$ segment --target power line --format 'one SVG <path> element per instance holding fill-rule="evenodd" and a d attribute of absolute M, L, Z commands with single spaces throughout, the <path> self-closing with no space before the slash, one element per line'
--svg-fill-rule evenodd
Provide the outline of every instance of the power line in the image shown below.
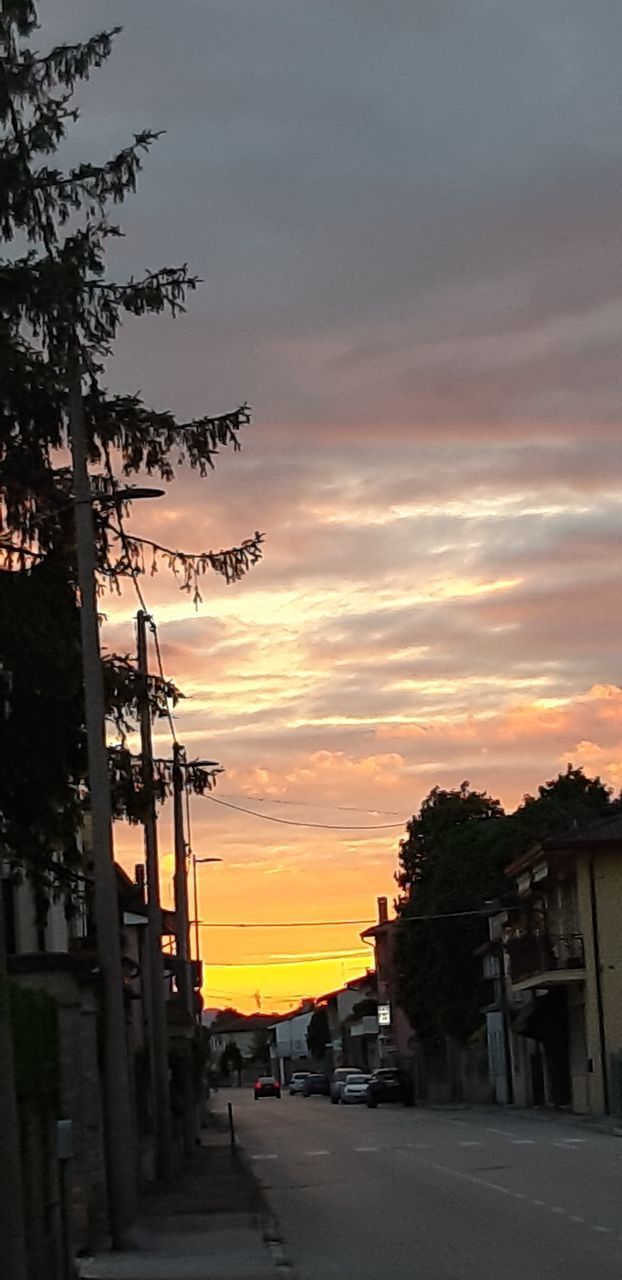
<path fill-rule="evenodd" d="M 151 627 L 160 677 L 164 685 L 166 684 L 166 677 L 164 671 L 163 663 L 157 627 L 155 621 L 151 616 Z M 165 688 L 163 691 L 166 705 L 166 712 L 174 744 L 178 746 L 179 744 L 172 714 Z"/>
<path fill-rule="evenodd" d="M 400 811 L 364 807 L 358 806 L 338 805 L 328 806 L 324 803 L 312 802 L 305 800 L 258 795 L 238 793 L 220 792 L 221 796 L 227 799 L 241 799 L 255 802 L 298 807 L 325 809 L 331 807 L 341 812 L 358 812 L 372 815 L 381 814 L 400 817 Z"/>
<path fill-rule="evenodd" d="M 317 963 L 332 963 L 339 960 L 350 960 L 356 964 L 361 957 L 369 958 L 370 953 L 361 951 L 354 954 L 350 952 L 337 953 L 326 956 L 311 957 L 306 959 L 272 960 L 259 960 L 244 962 L 226 962 L 210 959 L 209 968 L 262 968 L 268 966 L 281 967 Z"/>
<path fill-rule="evenodd" d="M 214 922 L 198 921 L 200 927 L 217 929 L 228 928 L 242 929 L 285 928 L 306 928 L 329 927 L 388 924 L 401 925 L 410 923 L 472 917 L 486 917 L 490 914 L 486 907 L 452 912 L 400 916 L 386 922 L 380 922 L 376 919 L 366 918 L 334 920 L 304 921 L 244 922 Z M 508 911 L 522 909 L 510 906 L 502 909 Z"/>
<path fill-rule="evenodd" d="M 214 922 L 198 921 L 200 927 L 211 928 L 261 929 L 266 928 L 304 928 L 338 926 L 356 926 L 364 924 L 375 924 L 374 919 L 362 919 L 307 921 L 257 922 Z"/>
<path fill-rule="evenodd" d="M 317 829 L 353 831 L 375 831 L 399 828 L 404 828 L 405 822 L 374 825 L 341 825 L 329 823 L 319 823 L 296 821 L 258 812 L 204 793 L 203 797 L 218 805 L 270 822 L 290 826 Z"/>
<path fill-rule="evenodd" d="M 261 992 L 262 1001 L 271 1001 L 275 1004 L 288 1004 L 303 1001 L 313 1002 L 315 998 L 308 993 L 291 995 L 287 997 L 274 995 Z M 208 998 L 215 997 L 221 999 L 236 998 L 253 999 L 257 993 L 256 992 L 228 991 L 216 991 L 210 988 L 208 991 Z"/>
<path fill-rule="evenodd" d="M 117 527 L 111 522 L 112 528 L 118 533 L 129 567 L 129 575 L 141 607 L 146 616 L 153 638 L 160 678 L 162 682 L 166 714 L 174 744 L 179 746 L 174 722 L 166 690 L 167 681 L 164 669 L 156 623 L 148 606 L 138 578 L 138 571 L 132 566 L 131 553 L 128 536 L 124 525 L 120 502 L 116 507 Z M 114 492 L 115 478 L 111 460 L 109 447 L 107 442 L 104 446 L 104 455 L 107 473 Z"/>

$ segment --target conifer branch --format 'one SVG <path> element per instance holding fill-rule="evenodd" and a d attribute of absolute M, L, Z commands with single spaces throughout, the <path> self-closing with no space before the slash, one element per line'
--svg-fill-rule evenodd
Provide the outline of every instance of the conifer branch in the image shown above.
<path fill-rule="evenodd" d="M 264 535 L 258 532 L 235 547 L 219 551 L 187 552 L 167 547 L 151 539 L 127 534 L 121 526 L 117 527 L 109 520 L 110 526 L 121 541 L 123 552 L 118 561 L 112 564 L 108 561 L 109 571 L 113 579 L 150 573 L 156 575 L 161 560 L 180 582 L 180 589 L 191 594 L 195 605 L 202 601 L 200 584 L 203 577 L 210 571 L 221 575 L 228 584 L 238 581 L 261 559 Z"/>

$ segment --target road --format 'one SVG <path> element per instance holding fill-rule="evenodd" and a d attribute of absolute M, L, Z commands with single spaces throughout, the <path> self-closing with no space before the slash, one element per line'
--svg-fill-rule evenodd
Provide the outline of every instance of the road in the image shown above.
<path fill-rule="evenodd" d="M 220 1105 L 231 1099 L 239 1137 L 263 1185 L 281 1228 L 287 1254 L 302 1280 L 484 1280 L 497 1276 L 504 1280 L 590 1280 L 619 1280 L 622 1275 L 622 1139 L 555 1117 L 523 1118 L 504 1111 L 467 1111 L 332 1106 L 326 1098 L 291 1098 L 254 1100 L 249 1090 L 221 1092 Z"/>

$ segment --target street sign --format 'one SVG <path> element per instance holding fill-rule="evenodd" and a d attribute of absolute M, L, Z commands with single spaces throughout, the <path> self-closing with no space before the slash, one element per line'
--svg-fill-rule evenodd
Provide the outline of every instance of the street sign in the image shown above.
<path fill-rule="evenodd" d="M 378 1007 L 378 1026 L 391 1026 L 391 1009 L 389 1004 L 380 1004 Z"/>

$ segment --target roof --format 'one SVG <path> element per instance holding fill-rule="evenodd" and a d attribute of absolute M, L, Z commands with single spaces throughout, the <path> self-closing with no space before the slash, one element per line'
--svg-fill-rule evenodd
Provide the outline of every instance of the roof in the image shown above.
<path fill-rule="evenodd" d="M 349 991 L 355 991 L 376 982 L 376 974 L 375 970 L 368 970 L 366 973 L 346 982 L 343 986 L 335 990 L 321 995 L 316 998 L 316 1005 L 321 1005 L 331 1000 L 335 999 Z"/>
<path fill-rule="evenodd" d="M 562 837 L 550 837 L 544 842 L 544 847 L 557 847 L 570 844 L 617 843 L 622 844 L 622 813 L 617 813 L 581 829 L 575 828 Z"/>
<path fill-rule="evenodd" d="M 115 862 L 114 867 L 116 879 L 118 897 L 123 910 L 145 915 L 145 898 L 141 887 L 133 881 L 119 864 Z"/>
<path fill-rule="evenodd" d="M 382 921 L 381 921 L 363 931 L 359 936 L 363 939 L 368 937 L 373 938 L 395 926 L 398 924 L 398 917 Z"/>
<path fill-rule="evenodd" d="M 617 813 L 580 828 L 575 825 L 569 828 L 565 833 L 549 836 L 533 845 L 506 867 L 505 874 L 511 876 L 530 866 L 539 858 L 549 852 L 588 851 L 600 846 L 612 850 L 618 846 L 622 854 L 622 813 Z"/>
<path fill-rule="evenodd" d="M 210 1026 L 210 1034 L 212 1035 L 247 1032 L 255 1032 L 265 1029 L 281 1020 L 273 1014 L 269 1015 L 256 1014 L 258 1015 L 241 1016 L 221 1021 L 213 1021 Z"/>

